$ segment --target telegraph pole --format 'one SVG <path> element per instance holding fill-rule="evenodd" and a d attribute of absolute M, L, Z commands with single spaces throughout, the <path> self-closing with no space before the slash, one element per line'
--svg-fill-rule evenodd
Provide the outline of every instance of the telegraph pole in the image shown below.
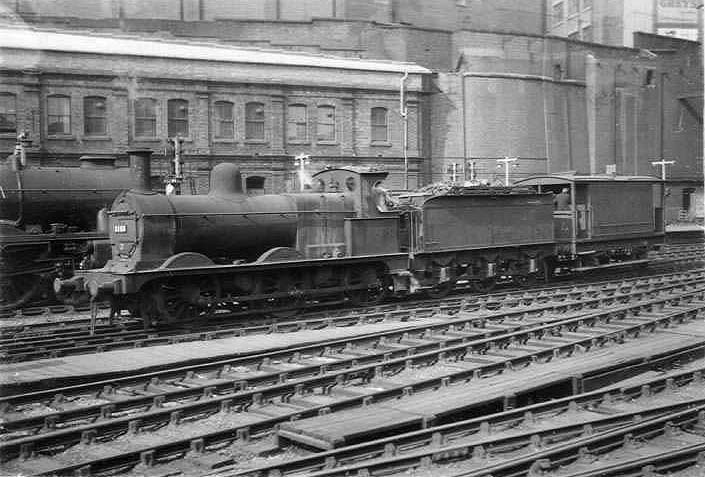
<path fill-rule="evenodd" d="M 298 176 L 299 174 L 299 179 L 300 191 L 304 192 L 305 188 L 305 166 L 310 164 L 310 156 L 302 153 L 298 155 L 294 158 L 294 163 L 299 169 Z"/>
<path fill-rule="evenodd" d="M 659 161 L 652 161 L 651 164 L 653 166 L 661 166 L 661 177 L 662 181 L 666 181 L 667 173 L 666 165 L 676 164 L 674 163 L 676 162 L 672 160 L 668 161 L 662 159 Z"/>
<path fill-rule="evenodd" d="M 516 157 L 509 157 L 505 156 L 505 157 L 501 159 L 497 159 L 498 165 L 499 168 L 503 164 L 504 164 L 505 174 L 505 186 L 509 186 L 510 185 L 509 178 L 509 167 L 510 163 L 514 163 L 519 159 Z"/>
<path fill-rule="evenodd" d="M 167 139 L 169 142 L 173 143 L 174 150 L 173 167 L 173 172 L 167 180 L 166 183 L 166 195 L 181 195 L 181 184 L 183 181 L 183 177 L 182 168 L 183 164 L 181 160 L 183 138 L 177 135 L 176 137 Z"/>

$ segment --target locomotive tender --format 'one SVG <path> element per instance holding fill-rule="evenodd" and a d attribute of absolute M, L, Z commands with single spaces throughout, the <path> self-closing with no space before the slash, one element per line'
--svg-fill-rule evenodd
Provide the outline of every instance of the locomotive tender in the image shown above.
<path fill-rule="evenodd" d="M 111 255 L 108 247 L 107 216 L 99 211 L 109 207 L 122 190 L 149 188 L 151 150 L 130 151 L 130 168 L 115 167 L 116 158 L 111 156 L 81 156 L 80 167 L 23 167 L 16 155 L 10 156 L 8 164 L 0 164 L 0 310 L 10 310 L 28 304 L 36 297 L 53 293 L 52 282 L 54 278 L 71 276 L 78 267 L 93 268 L 102 266 Z"/>
<path fill-rule="evenodd" d="M 166 196 L 144 191 L 128 191 L 117 197 L 109 214 L 111 258 L 102 269 L 78 272 L 72 280 L 56 280 L 56 290 L 87 289 L 95 299 L 110 299 L 114 310 L 127 309 L 147 321 L 164 319 L 169 322 L 221 309 L 283 314 L 296 309 L 349 300 L 357 304 L 375 304 L 391 293 L 404 294 L 422 291 L 432 296 L 445 296 L 459 279 L 470 282 L 478 291 L 489 291 L 499 278 L 530 282 L 576 267 L 584 269 L 610 265 L 609 260 L 642 258 L 649 246 L 664 238 L 658 214 L 662 207 L 661 184 L 657 179 L 565 176 L 551 176 L 525 185 L 545 188 L 540 191 L 527 188 L 455 188 L 443 194 L 409 194 L 403 203 L 394 203 L 381 186 L 387 172 L 351 167 L 324 170 L 314 176 L 314 191 L 249 197 L 241 192 L 239 170 L 232 164 L 223 163 L 212 169 L 210 194 L 202 196 Z M 544 189 L 568 184 L 574 192 L 571 210 L 554 211 L 552 194 Z M 609 189 L 609 201 L 593 196 Z M 638 202 L 628 199 L 635 192 Z"/>

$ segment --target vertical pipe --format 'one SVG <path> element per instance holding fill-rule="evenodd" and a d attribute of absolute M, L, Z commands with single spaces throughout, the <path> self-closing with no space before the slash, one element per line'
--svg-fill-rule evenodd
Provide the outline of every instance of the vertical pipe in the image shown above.
<path fill-rule="evenodd" d="M 404 161 L 404 186 L 405 190 L 409 190 L 409 181 L 408 158 L 407 146 L 408 140 L 408 112 L 405 103 L 405 83 L 408 78 L 408 71 L 405 71 L 404 74 L 400 80 L 400 109 L 399 113 L 402 118 L 402 145 Z"/>
<path fill-rule="evenodd" d="M 664 90 L 666 73 L 662 72 L 660 75 L 659 92 L 658 98 L 659 102 L 659 123 L 658 127 L 659 141 L 659 159 L 663 160 L 665 156 L 664 155 L 664 119 L 665 115 L 664 106 L 664 100 L 665 92 Z"/>

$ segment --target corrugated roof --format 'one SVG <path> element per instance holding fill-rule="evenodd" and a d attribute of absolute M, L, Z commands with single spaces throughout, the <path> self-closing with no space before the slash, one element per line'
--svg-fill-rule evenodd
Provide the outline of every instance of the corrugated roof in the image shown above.
<path fill-rule="evenodd" d="M 227 45 L 189 41 L 146 39 L 141 37 L 83 33 L 34 29 L 22 26 L 1 25 L 0 30 L 0 48 L 7 48 L 112 55 L 120 55 L 214 61 L 238 63 L 249 63 L 356 70 L 418 74 L 430 74 L 431 70 L 415 64 L 388 61 L 346 58 L 305 53 L 238 47 Z"/>

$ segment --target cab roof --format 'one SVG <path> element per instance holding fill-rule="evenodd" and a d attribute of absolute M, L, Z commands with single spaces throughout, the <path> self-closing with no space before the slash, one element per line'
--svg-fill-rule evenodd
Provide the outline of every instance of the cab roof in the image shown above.
<path fill-rule="evenodd" d="M 616 175 L 607 174 L 601 175 L 582 175 L 571 173 L 558 173 L 558 174 L 535 176 L 522 180 L 517 181 L 512 185 L 517 186 L 550 185 L 601 183 L 624 182 L 661 182 L 661 179 L 651 176 L 638 176 Z"/>

